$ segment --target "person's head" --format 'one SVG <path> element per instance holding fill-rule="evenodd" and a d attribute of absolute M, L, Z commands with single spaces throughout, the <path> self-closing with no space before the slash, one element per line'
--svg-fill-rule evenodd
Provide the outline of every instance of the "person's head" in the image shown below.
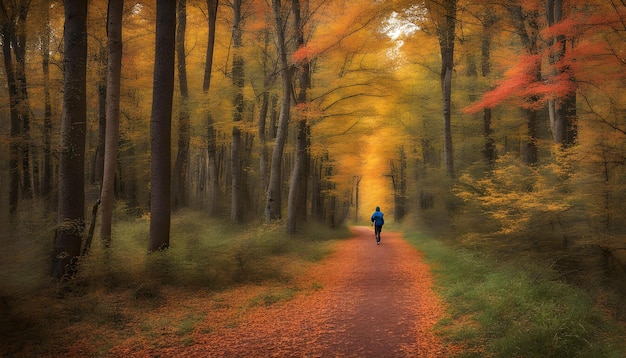
<path fill-rule="evenodd" d="M 380 207 L 377 206 L 375 210 L 378 212 L 380 211 Z"/>

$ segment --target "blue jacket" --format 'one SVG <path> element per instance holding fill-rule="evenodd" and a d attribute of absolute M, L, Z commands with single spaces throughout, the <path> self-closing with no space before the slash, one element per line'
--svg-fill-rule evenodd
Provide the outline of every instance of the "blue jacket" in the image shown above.
<path fill-rule="evenodd" d="M 373 224 L 376 226 L 383 226 L 384 224 L 384 214 L 378 209 L 372 214 L 371 221 L 375 223 Z"/>

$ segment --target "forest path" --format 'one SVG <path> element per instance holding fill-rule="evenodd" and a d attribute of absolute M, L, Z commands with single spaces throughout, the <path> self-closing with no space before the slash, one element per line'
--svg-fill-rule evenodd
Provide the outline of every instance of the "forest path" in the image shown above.
<path fill-rule="evenodd" d="M 193 356 L 222 357 L 432 357 L 444 357 L 449 355 L 441 341 L 429 330 L 442 317 L 443 309 L 432 289 L 432 278 L 429 266 L 423 262 L 421 254 L 401 238 L 401 233 L 383 231 L 381 245 L 376 245 L 372 229 L 365 227 L 357 227 L 353 229 L 354 237 L 339 243 L 331 256 L 307 274 L 308 287 L 317 287 L 298 294 L 290 300 L 247 311 L 234 323 L 221 327 L 194 339 L 194 345 L 170 351 L 152 351 L 150 356 Z"/>

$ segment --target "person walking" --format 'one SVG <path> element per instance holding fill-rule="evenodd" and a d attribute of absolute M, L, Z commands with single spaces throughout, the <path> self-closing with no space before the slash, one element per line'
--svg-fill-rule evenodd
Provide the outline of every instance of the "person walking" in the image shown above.
<path fill-rule="evenodd" d="M 377 245 L 380 245 L 380 234 L 382 230 L 382 226 L 384 225 L 384 214 L 380 211 L 380 207 L 377 206 L 374 213 L 372 214 L 371 219 L 372 224 L 373 222 L 375 235 Z"/>

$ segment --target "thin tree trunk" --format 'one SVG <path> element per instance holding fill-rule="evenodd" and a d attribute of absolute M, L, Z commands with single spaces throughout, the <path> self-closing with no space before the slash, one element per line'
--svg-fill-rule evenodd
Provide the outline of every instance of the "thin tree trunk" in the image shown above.
<path fill-rule="evenodd" d="M 457 0 L 443 0 L 443 7 L 445 21 L 438 26 L 438 35 L 440 44 L 442 60 L 441 79 L 441 83 L 443 98 L 444 158 L 446 173 L 449 177 L 454 178 L 455 174 L 453 156 L 453 148 L 451 124 L 451 103 L 452 81 L 452 76 L 454 65 L 454 48 L 456 21 L 456 5 Z"/>
<path fill-rule="evenodd" d="M 99 80 L 97 85 L 98 89 L 98 133 L 96 150 L 94 154 L 94 158 L 92 163 L 91 180 L 91 184 L 101 183 L 103 178 L 106 129 L 107 105 L 107 79 L 108 67 L 107 48 L 101 44 L 101 47 L 99 57 Z"/>
<path fill-rule="evenodd" d="M 517 5 L 508 9 L 513 19 L 514 25 L 524 47 L 529 55 L 537 54 L 538 50 L 538 36 L 539 31 L 537 19 L 539 14 L 535 11 L 525 13 L 521 6 Z M 524 162 L 529 165 L 537 164 L 538 158 L 537 135 L 537 121 L 538 115 L 537 110 L 532 109 L 532 104 L 538 100 L 534 97 L 529 99 L 530 105 L 526 108 L 522 109 L 527 125 L 527 137 L 525 141 L 522 154 Z M 538 61 L 535 65 L 535 76 L 538 82 L 541 80 L 541 65 Z"/>
<path fill-rule="evenodd" d="M 554 142 L 566 147 L 573 145 L 576 139 L 577 134 L 576 121 L 576 92 L 573 91 L 555 100 L 550 100 L 548 104 L 549 106 L 550 121 L 552 132 Z M 563 20 L 562 0 L 548 0 L 546 3 L 546 11 L 549 27 Z M 562 35 L 558 35 L 550 42 L 550 46 L 556 44 L 556 50 L 550 57 L 550 64 L 555 65 L 565 56 L 567 48 L 566 36 Z M 571 71 L 568 67 L 559 66 L 559 70 L 555 69 L 553 75 L 556 76 Z M 575 83 L 574 79 L 571 77 L 570 82 Z"/>
<path fill-rule="evenodd" d="M 207 127 L 207 149 L 209 172 L 209 189 L 208 212 L 210 216 L 216 213 L 216 204 L 219 192 L 219 178 L 216 138 L 213 120 L 208 103 L 207 104 L 207 115 L 206 119 Z M 207 0 L 207 4 L 209 16 L 208 23 L 208 40 L 205 63 L 205 69 L 203 87 L 203 93 L 208 94 L 210 86 L 215 40 L 215 33 L 217 17 L 218 0 Z M 207 102 L 210 101 L 207 96 Z"/>
<path fill-rule="evenodd" d="M 190 118 L 188 102 L 189 100 L 189 95 L 186 66 L 185 40 L 186 22 L 186 0 L 178 0 L 178 25 L 176 37 L 176 41 L 178 64 L 179 85 L 181 97 L 179 111 L 178 136 L 178 146 L 173 178 L 173 188 L 174 192 L 173 199 L 173 210 L 187 206 L 186 183 L 187 179 L 190 135 Z"/>
<path fill-rule="evenodd" d="M 299 118 L 298 122 L 298 126 L 295 161 L 290 183 L 288 198 L 287 217 L 287 233 L 295 236 L 298 217 L 300 213 L 299 209 L 302 204 L 306 205 L 306 178 L 305 174 L 308 163 L 307 147 L 308 141 L 308 126 L 305 118 Z M 307 89 L 310 83 L 310 67 L 308 62 L 303 62 L 299 70 L 297 104 L 304 104 L 307 100 Z M 292 9 L 294 16 L 293 24 L 297 39 L 298 48 L 305 46 L 304 34 L 302 29 L 300 0 L 292 0 Z M 308 9 L 307 2 L 305 2 L 305 9 Z"/>
<path fill-rule="evenodd" d="M 151 199 L 150 238 L 148 248 L 148 253 L 169 248 L 170 243 L 171 193 L 171 125 L 173 101 L 175 52 L 176 18 L 176 2 L 169 0 L 157 0 L 156 43 L 155 54 L 152 109 L 150 126 L 151 132 Z"/>
<path fill-rule="evenodd" d="M 103 177 L 101 199 L 101 214 L 100 237 L 106 247 L 110 247 L 111 237 L 112 215 L 115 197 L 115 179 L 117 168 L 119 141 L 120 92 L 121 82 L 121 73 L 123 46 L 122 35 L 123 0 L 109 0 L 107 29 L 108 33 L 108 49 L 107 96 L 106 112 L 107 122 L 106 127 Z"/>
<path fill-rule="evenodd" d="M 496 20 L 495 16 L 489 9 L 488 11 L 483 29 L 481 45 L 481 75 L 484 77 L 488 77 L 491 72 L 491 68 L 490 64 L 491 60 L 491 32 Z M 484 145 L 482 153 L 487 162 L 492 163 L 496 159 L 495 144 L 492 136 L 493 132 L 492 125 L 492 108 L 485 108 L 483 111 L 483 127 Z"/>
<path fill-rule="evenodd" d="M 260 146 L 259 157 L 259 202 L 258 210 L 263 210 L 263 203 L 267 193 L 269 161 L 268 137 L 267 122 L 270 96 L 269 89 L 272 83 L 269 67 L 270 58 L 267 54 L 270 43 L 270 35 L 269 30 L 266 30 L 265 35 L 263 65 L 264 86 L 261 98 L 261 103 L 259 111 L 258 124 L 259 148 Z"/>
<path fill-rule="evenodd" d="M 275 19 L 280 59 L 280 68 L 282 79 L 282 101 L 277 132 L 272 157 L 265 210 L 265 219 L 267 223 L 281 218 L 282 172 L 282 167 L 283 153 L 288 131 L 291 99 L 291 75 L 287 59 L 287 50 L 283 25 L 283 20 L 281 16 L 281 7 L 280 0 L 272 0 L 273 11 Z"/>
<path fill-rule="evenodd" d="M 20 102 L 19 97 L 17 81 L 15 74 L 11 50 L 11 43 L 14 36 L 14 30 L 11 19 L 9 19 L 4 3 L 0 0 L 0 23 L 2 26 L 2 45 L 4 64 L 9 94 L 10 126 L 9 161 L 10 182 L 9 193 L 9 210 L 12 214 L 16 212 L 19 200 L 19 183 L 20 179 L 19 172 L 19 138 L 21 131 L 20 120 L 18 108 Z"/>
<path fill-rule="evenodd" d="M 443 150 L 446 175 L 454 179 L 455 175 L 453 156 L 453 147 L 451 127 L 451 107 L 452 77 L 454 66 L 454 51 L 456 24 L 456 14 L 457 0 L 444 0 L 440 1 L 428 0 L 426 5 L 435 25 L 440 48 L 441 58 L 441 63 L 440 82 L 442 95 L 443 121 L 443 142 L 444 146 Z"/>
<path fill-rule="evenodd" d="M 52 276 L 60 279 L 64 276 L 72 276 L 75 272 L 76 259 L 81 253 L 82 237 L 85 225 L 85 198 L 84 189 L 86 114 L 86 74 L 87 52 L 87 2 L 80 0 L 64 0 L 65 22 L 64 49 L 64 85 L 63 110 L 61 128 L 61 139 L 59 157 L 59 192 L 57 224 L 52 261 Z"/>
<path fill-rule="evenodd" d="M 32 193 L 30 159 L 31 136 L 30 133 L 30 108 L 26 72 L 26 33 L 27 35 L 26 25 L 27 17 L 30 4 L 30 0 L 21 0 L 19 3 L 18 15 L 15 39 L 12 44 L 14 50 L 16 63 L 16 77 L 19 94 L 19 100 L 18 111 L 22 127 L 21 130 L 22 175 L 22 194 L 24 198 L 32 198 Z"/>
<path fill-rule="evenodd" d="M 268 179 L 268 171 L 269 153 L 267 141 L 267 117 L 269 105 L 269 92 L 265 89 L 261 100 L 261 105 L 259 110 L 258 131 L 260 152 L 259 153 L 259 203 L 263 202 L 266 196 Z"/>
<path fill-rule="evenodd" d="M 50 27 L 49 10 L 47 6 L 44 6 L 46 24 L 41 38 L 42 46 L 43 88 L 44 94 L 44 114 L 43 137 L 43 172 L 41 190 L 42 197 L 48 197 L 51 191 L 52 185 L 51 141 L 52 121 L 52 111 L 50 89 L 50 72 L 49 68 L 50 60 L 49 50 L 50 36 Z"/>
<path fill-rule="evenodd" d="M 241 0 L 235 0 L 233 4 L 234 15 L 233 26 L 233 44 L 234 50 L 232 68 L 232 79 L 234 88 L 234 92 L 233 107 L 234 105 L 231 151 L 231 214 L 230 216 L 231 222 L 239 223 L 243 221 L 243 199 L 244 183 L 242 165 L 242 160 L 243 144 L 241 130 L 240 126 L 243 119 L 244 103 L 244 96 L 243 92 L 244 82 L 244 59 L 241 52 L 242 42 L 241 15 Z"/>

